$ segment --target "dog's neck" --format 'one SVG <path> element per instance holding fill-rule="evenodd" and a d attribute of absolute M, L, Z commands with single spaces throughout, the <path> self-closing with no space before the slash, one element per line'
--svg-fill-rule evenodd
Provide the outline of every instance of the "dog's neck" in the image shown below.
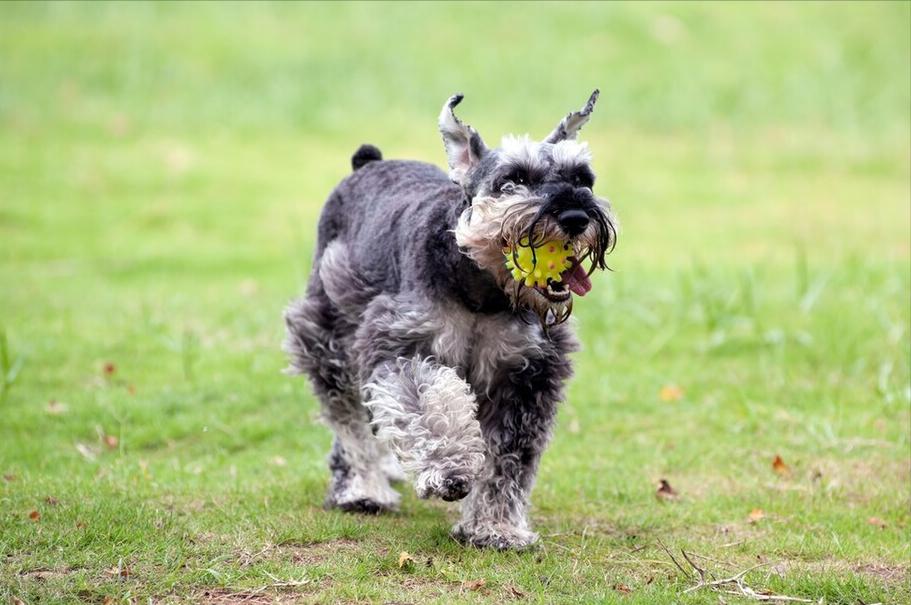
<path fill-rule="evenodd" d="M 511 311 L 512 307 L 509 298 L 498 285 L 490 273 L 479 268 L 474 261 L 463 255 L 455 269 L 457 293 L 464 305 L 474 312 L 489 314 Z"/>
<path fill-rule="evenodd" d="M 444 236 L 449 240 L 452 256 L 457 259 L 453 267 L 452 279 L 449 284 L 449 288 L 466 307 L 473 312 L 487 314 L 491 314 L 514 311 L 510 299 L 489 272 L 481 268 L 471 259 L 461 252 L 455 240 L 453 232 L 462 211 L 471 204 L 463 190 L 462 203 L 454 208 L 447 221 L 448 225 Z"/>

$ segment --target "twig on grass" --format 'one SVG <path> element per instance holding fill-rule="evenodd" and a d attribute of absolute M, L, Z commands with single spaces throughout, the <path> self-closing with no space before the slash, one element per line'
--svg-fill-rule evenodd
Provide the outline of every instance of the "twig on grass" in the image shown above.
<path fill-rule="evenodd" d="M 694 557 L 730 566 L 731 565 L 696 553 L 689 553 L 681 549 L 681 555 L 695 573 L 684 568 L 664 543 L 657 539 L 657 542 L 674 564 L 684 575 L 688 579 L 698 579 L 697 583 L 684 590 L 683 595 L 706 588 L 724 594 L 735 595 L 763 602 L 778 602 L 815 603 L 810 599 L 762 592 L 758 592 L 746 584 L 744 580 L 747 575 L 759 568 L 769 565 L 769 563 L 761 563 L 743 570 L 731 576 L 715 580 L 715 575 L 694 562 Z"/>
<path fill-rule="evenodd" d="M 744 576 L 758 568 L 768 565 L 768 563 L 761 563 L 744 570 L 730 577 L 712 581 L 710 582 L 702 582 L 685 590 L 684 589 L 684 594 L 706 587 L 715 587 L 722 586 L 726 584 L 734 583 L 740 586 Z"/>
<path fill-rule="evenodd" d="M 265 602 L 275 602 L 274 597 L 270 598 L 263 594 L 267 591 L 276 588 L 292 588 L 306 585 L 311 583 L 311 579 L 291 580 L 283 580 L 268 572 L 263 572 L 274 582 L 256 588 L 249 591 L 239 592 L 221 591 L 207 595 L 211 601 L 226 601 L 232 603 L 262 602 L 262 599 L 269 599 Z"/>
<path fill-rule="evenodd" d="M 291 580 L 282 580 L 267 571 L 263 572 L 271 579 L 272 579 L 274 583 L 266 586 L 265 588 L 292 587 L 302 586 L 310 583 L 311 579 Z"/>
<path fill-rule="evenodd" d="M 696 565 L 694 561 L 690 557 L 684 549 L 681 549 L 681 553 L 685 560 L 696 570 L 700 577 L 701 582 L 705 584 L 706 578 L 706 570 Z M 709 575 L 711 575 L 714 581 L 714 575 L 709 572 Z"/>
<path fill-rule="evenodd" d="M 660 539 L 656 539 L 657 542 L 666 553 L 675 565 L 688 579 L 693 575 L 685 569 L 677 560 L 668 548 Z"/>

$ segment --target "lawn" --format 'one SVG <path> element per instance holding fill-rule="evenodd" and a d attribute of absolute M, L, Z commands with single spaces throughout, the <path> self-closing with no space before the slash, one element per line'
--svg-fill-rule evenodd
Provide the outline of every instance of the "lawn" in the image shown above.
<path fill-rule="evenodd" d="M 814 4 L 10 4 L 0 4 L 0 594 L 12 603 L 515 602 L 697 603 L 746 602 L 733 583 L 697 589 L 698 567 L 720 579 L 743 572 L 746 589 L 833 604 L 909 602 L 911 508 L 911 114 L 911 4 Z M 377 143 L 387 156 L 445 162 L 435 118 L 450 93 L 467 94 L 459 113 L 493 145 L 508 131 L 543 136 L 597 86 L 603 97 L 583 134 L 593 149 L 600 193 L 610 198 L 622 225 L 618 248 L 574 315 L 584 346 L 535 490 L 532 519 L 542 541 L 532 552 L 501 553 L 462 548 L 447 536 L 456 507 L 417 499 L 406 484 L 400 514 L 368 518 L 321 510 L 330 437 L 306 382 L 283 375 L 281 309 L 306 283 L 320 206 L 361 142 Z M 676 491 L 672 499 L 655 493 L 662 478 Z"/>

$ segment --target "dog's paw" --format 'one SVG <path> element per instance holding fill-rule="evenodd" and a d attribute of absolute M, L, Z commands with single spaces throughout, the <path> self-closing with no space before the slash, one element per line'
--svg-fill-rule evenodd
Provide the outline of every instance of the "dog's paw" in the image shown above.
<path fill-rule="evenodd" d="M 397 510 L 400 496 L 396 491 L 389 486 L 385 476 L 365 478 L 357 475 L 335 479 L 331 482 L 324 504 L 325 509 L 336 509 L 348 512 L 374 515 Z"/>
<path fill-rule="evenodd" d="M 363 498 L 341 502 L 337 502 L 328 498 L 323 506 L 328 509 L 337 509 L 344 512 L 371 515 L 377 515 L 395 510 L 393 506 L 387 503 L 383 503 L 367 498 Z"/>
<path fill-rule="evenodd" d="M 434 472 L 424 472 L 419 475 L 415 485 L 417 495 L 423 499 L 437 497 L 445 501 L 457 501 L 466 497 L 471 490 L 473 480 L 468 476 L 455 473 L 443 476 Z"/>
<path fill-rule="evenodd" d="M 482 548 L 492 548 L 496 550 L 523 550 L 532 547 L 538 540 L 538 534 L 526 529 L 504 525 L 482 526 L 459 523 L 452 528 L 451 536 L 462 544 Z"/>

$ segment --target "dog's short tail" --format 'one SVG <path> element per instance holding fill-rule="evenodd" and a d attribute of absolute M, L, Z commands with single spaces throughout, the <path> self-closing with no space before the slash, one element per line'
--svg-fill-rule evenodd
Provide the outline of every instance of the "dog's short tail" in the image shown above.
<path fill-rule="evenodd" d="M 365 165 L 373 161 L 382 160 L 382 152 L 376 147 L 369 144 L 362 144 L 352 156 L 351 161 L 352 169 L 356 171 Z"/>

